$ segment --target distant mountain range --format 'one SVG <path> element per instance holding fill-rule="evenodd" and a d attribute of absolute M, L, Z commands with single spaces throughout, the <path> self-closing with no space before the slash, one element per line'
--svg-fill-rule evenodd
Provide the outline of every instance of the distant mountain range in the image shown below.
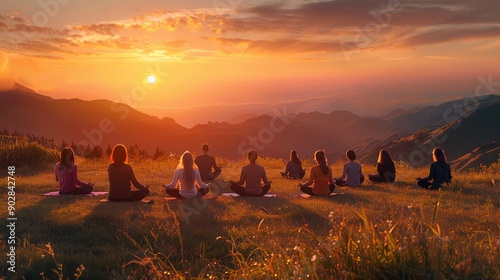
<path fill-rule="evenodd" d="M 364 162 L 374 164 L 381 148 L 387 149 L 395 159 L 403 160 L 415 166 L 429 164 L 431 149 L 437 145 L 443 147 L 455 168 L 464 169 L 497 161 L 500 150 L 500 96 L 494 95 L 483 97 L 480 101 L 473 98 L 451 101 L 439 105 L 406 110 L 398 109 L 382 117 L 363 117 L 347 111 L 336 111 L 329 113 L 310 113 L 288 114 L 286 106 L 273 108 L 273 115 L 260 115 L 244 114 L 227 122 L 211 122 L 197 125 L 189 129 L 177 124 L 173 119 L 167 118 L 160 119 L 140 112 L 127 105 L 104 100 L 84 101 L 77 99 L 53 99 L 18 84 L 15 89 L 0 92 L 0 128 L 52 138 L 60 142 L 106 146 L 121 143 L 128 145 L 137 144 L 151 153 L 156 147 L 171 153 L 179 154 L 186 150 L 198 153 L 202 143 L 210 143 L 212 154 L 234 159 L 240 158 L 249 148 L 257 149 L 262 156 L 287 158 L 291 149 L 296 149 L 302 159 L 312 158 L 313 152 L 318 149 L 325 149 L 331 162 L 344 159 L 344 151 L 353 148 Z"/>

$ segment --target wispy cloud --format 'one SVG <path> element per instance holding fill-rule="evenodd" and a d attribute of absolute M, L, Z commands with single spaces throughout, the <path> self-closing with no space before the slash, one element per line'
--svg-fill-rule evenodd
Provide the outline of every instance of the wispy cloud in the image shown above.
<path fill-rule="evenodd" d="M 35 55 L 43 55 L 46 51 L 67 54 L 96 53 L 117 50 L 129 51 L 133 50 L 150 51 L 166 50 L 178 53 L 194 49 L 204 49 L 206 56 L 210 53 L 239 55 L 254 54 L 296 54 L 313 53 L 326 55 L 339 52 L 341 42 L 359 47 L 359 38 L 367 35 L 367 25 L 376 31 L 374 38 L 370 37 L 370 49 L 401 48 L 405 49 L 470 40 L 482 40 L 500 37 L 500 5 L 494 0 L 466 1 L 429 0 L 417 1 L 359 0 L 330 0 L 326 1 L 274 1 L 269 4 L 237 5 L 231 9 L 209 8 L 194 10 L 157 10 L 141 13 L 131 18 L 110 22 L 91 22 L 59 28 L 35 26 L 24 16 L 0 14 L 0 33 L 12 39 L 0 41 L 0 47 L 14 53 L 16 49 Z"/>

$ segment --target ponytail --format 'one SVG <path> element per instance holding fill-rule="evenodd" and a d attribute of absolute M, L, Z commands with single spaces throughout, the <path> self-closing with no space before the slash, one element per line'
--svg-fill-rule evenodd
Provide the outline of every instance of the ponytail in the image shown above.
<path fill-rule="evenodd" d="M 319 164 L 323 174 L 327 175 L 329 172 L 329 168 L 328 168 L 324 152 L 320 150 L 315 152 L 315 158 L 318 163 Z"/>

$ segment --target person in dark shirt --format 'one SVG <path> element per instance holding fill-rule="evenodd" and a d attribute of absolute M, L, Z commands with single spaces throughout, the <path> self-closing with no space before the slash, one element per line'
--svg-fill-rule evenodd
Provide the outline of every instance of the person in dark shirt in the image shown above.
<path fill-rule="evenodd" d="M 149 185 L 143 185 L 139 183 L 135 176 L 131 166 L 127 164 L 128 155 L 126 147 L 122 144 L 118 144 L 113 149 L 111 155 L 111 163 L 108 167 L 108 174 L 110 187 L 108 200 L 113 201 L 120 201 L 122 202 L 139 201 L 146 197 L 149 193 Z M 133 191 L 131 189 L 132 183 L 138 190 Z"/>
<path fill-rule="evenodd" d="M 377 164 L 377 173 L 368 175 L 369 180 L 373 182 L 395 182 L 396 173 L 394 163 L 390 155 L 386 150 L 382 149 L 379 153 Z"/>
<path fill-rule="evenodd" d="M 292 150 L 290 154 L 290 159 L 287 163 L 286 166 L 285 171 L 280 173 L 283 177 L 291 179 L 301 179 L 305 176 L 305 171 L 302 167 L 302 163 L 298 157 L 296 150 Z"/>
<path fill-rule="evenodd" d="M 447 159 L 444 151 L 442 148 L 436 147 L 433 151 L 433 158 L 434 162 L 430 165 L 430 169 L 429 176 L 424 178 L 416 178 L 418 185 L 423 188 L 427 189 L 436 190 L 443 187 L 443 183 L 449 184 L 452 178 L 450 166 L 447 162 Z"/>
<path fill-rule="evenodd" d="M 208 144 L 203 144 L 202 147 L 203 155 L 198 155 L 195 159 L 195 163 L 197 166 L 201 176 L 202 181 L 208 181 L 216 179 L 221 173 L 221 168 L 217 165 L 214 157 L 208 154 L 209 148 Z M 211 170 L 213 169 L 214 171 Z"/>

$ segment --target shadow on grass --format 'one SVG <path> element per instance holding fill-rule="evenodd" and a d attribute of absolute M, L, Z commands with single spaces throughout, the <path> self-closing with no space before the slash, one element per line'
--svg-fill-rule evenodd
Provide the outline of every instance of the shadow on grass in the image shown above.
<path fill-rule="evenodd" d="M 52 270 L 57 268 L 56 262 L 45 249 L 45 244 L 50 243 L 53 249 L 59 263 L 62 263 L 65 275 L 72 275 L 80 264 L 88 265 L 88 259 L 80 259 L 81 255 L 87 257 L 92 254 L 93 249 L 101 245 L 95 243 L 101 238 L 97 238 L 93 231 L 93 225 L 88 223 L 86 219 L 79 221 L 67 221 L 53 214 L 69 206 L 74 205 L 77 201 L 86 200 L 91 203 L 92 198 L 77 196 L 57 196 L 55 197 L 46 197 L 35 204 L 16 211 L 17 220 L 16 225 L 17 251 L 18 249 L 17 273 L 20 279 L 39 279 L 42 272 L 48 277 L 55 276 Z M 103 244 L 110 240 L 103 239 L 100 244 Z"/>
<path fill-rule="evenodd" d="M 54 164 L 49 165 L 47 164 L 40 164 L 28 166 L 24 166 L 16 167 L 16 176 L 35 176 L 41 174 L 53 173 L 55 163 L 54 161 Z"/>

